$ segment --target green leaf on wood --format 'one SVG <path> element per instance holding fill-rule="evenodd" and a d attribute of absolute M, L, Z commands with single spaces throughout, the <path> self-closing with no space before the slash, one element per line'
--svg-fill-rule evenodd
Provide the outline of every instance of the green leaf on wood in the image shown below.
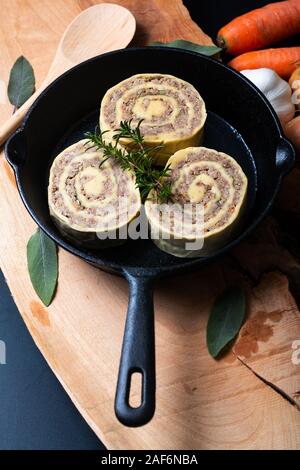
<path fill-rule="evenodd" d="M 26 58 L 21 55 L 16 61 L 11 70 L 9 80 L 7 93 L 9 98 L 10 103 L 12 104 L 17 108 L 21 107 L 28 99 L 33 93 L 35 88 L 35 80 L 33 68 Z"/>
<path fill-rule="evenodd" d="M 175 40 L 167 43 L 157 42 L 150 43 L 152 44 L 149 45 L 155 46 L 159 46 L 172 47 L 179 48 L 196 52 L 205 55 L 209 56 L 213 56 L 219 53 L 222 49 L 216 46 L 212 45 L 213 46 L 208 46 L 196 44 L 189 41 L 183 40 Z"/>
<path fill-rule="evenodd" d="M 243 323 L 245 316 L 245 298 L 244 291 L 239 287 L 231 287 L 221 294 L 216 300 L 210 314 L 207 326 L 207 344 L 209 352 L 215 358 L 222 350 L 238 333 Z"/>
<path fill-rule="evenodd" d="M 55 243 L 39 228 L 33 236 L 30 239 L 27 245 L 27 261 L 30 278 L 33 286 L 37 294 L 45 305 L 48 306 L 51 302 L 56 288 L 58 275 L 57 249 Z"/>

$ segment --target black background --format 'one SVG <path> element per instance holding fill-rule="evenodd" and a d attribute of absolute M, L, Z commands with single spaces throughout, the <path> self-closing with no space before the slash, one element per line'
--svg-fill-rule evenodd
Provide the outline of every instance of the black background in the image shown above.
<path fill-rule="evenodd" d="M 103 449 L 103 446 L 82 418 L 58 382 L 34 344 L 15 306 L 2 276 L 0 276 L 0 339 L 5 341 L 7 350 L 7 364 L 0 366 L 0 449 Z M 192 17 L 212 38 L 216 37 L 218 29 L 236 16 L 259 6 L 266 5 L 269 1 L 237 0 L 184 0 L 185 5 L 189 8 Z"/>
<path fill-rule="evenodd" d="M 263 6 L 271 2 L 270 1 L 258 0 L 260 1 L 254 0 L 183 0 L 184 5 L 188 8 L 193 19 L 210 37 L 215 38 L 219 29 L 237 16 L 247 12 L 255 8 Z"/>

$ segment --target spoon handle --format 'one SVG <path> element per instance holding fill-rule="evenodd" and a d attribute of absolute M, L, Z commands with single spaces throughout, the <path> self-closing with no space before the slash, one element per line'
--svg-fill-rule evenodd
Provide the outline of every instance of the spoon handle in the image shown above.
<path fill-rule="evenodd" d="M 16 111 L 0 128 L 0 147 L 6 141 L 21 124 L 27 112 L 36 99 L 48 84 L 44 82 L 26 102 L 19 108 Z"/>

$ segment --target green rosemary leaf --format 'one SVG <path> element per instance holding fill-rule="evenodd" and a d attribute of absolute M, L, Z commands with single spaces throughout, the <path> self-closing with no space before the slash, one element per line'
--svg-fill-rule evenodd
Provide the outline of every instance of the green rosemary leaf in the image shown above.
<path fill-rule="evenodd" d="M 144 145 L 144 139 L 140 129 L 141 124 L 143 120 L 139 121 L 136 127 L 132 127 L 132 119 L 128 121 L 121 121 L 118 129 L 116 129 L 113 138 L 115 143 L 106 142 L 103 136 L 107 131 L 102 132 L 97 128 L 94 133 L 88 131 L 85 136 L 92 147 L 103 150 L 104 159 L 101 163 L 101 165 L 109 158 L 115 158 L 123 170 L 129 170 L 134 172 L 136 177 L 136 186 L 139 188 L 142 200 L 144 201 L 151 190 L 155 191 L 157 200 L 161 202 L 165 202 L 171 198 L 172 191 L 170 182 L 164 179 L 169 175 L 170 168 L 158 169 L 154 167 L 152 154 L 163 148 L 162 144 L 152 147 Z M 134 148 L 130 151 L 122 148 L 118 145 L 120 139 L 129 139 L 134 143 Z"/>

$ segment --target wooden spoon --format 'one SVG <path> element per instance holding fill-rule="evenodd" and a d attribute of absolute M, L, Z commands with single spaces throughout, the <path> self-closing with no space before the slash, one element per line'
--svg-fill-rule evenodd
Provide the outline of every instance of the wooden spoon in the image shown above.
<path fill-rule="evenodd" d="M 75 18 L 65 31 L 59 44 L 55 56 L 48 73 L 44 81 L 40 87 L 0 128 L 0 145 L 6 141 L 11 134 L 15 131 L 22 121 L 29 108 L 42 91 L 55 79 L 64 72 L 76 65 L 88 59 L 103 53 L 123 48 L 127 46 L 134 36 L 136 25 L 134 16 L 124 7 L 114 4 L 103 3 L 91 7 L 85 10 Z"/>

